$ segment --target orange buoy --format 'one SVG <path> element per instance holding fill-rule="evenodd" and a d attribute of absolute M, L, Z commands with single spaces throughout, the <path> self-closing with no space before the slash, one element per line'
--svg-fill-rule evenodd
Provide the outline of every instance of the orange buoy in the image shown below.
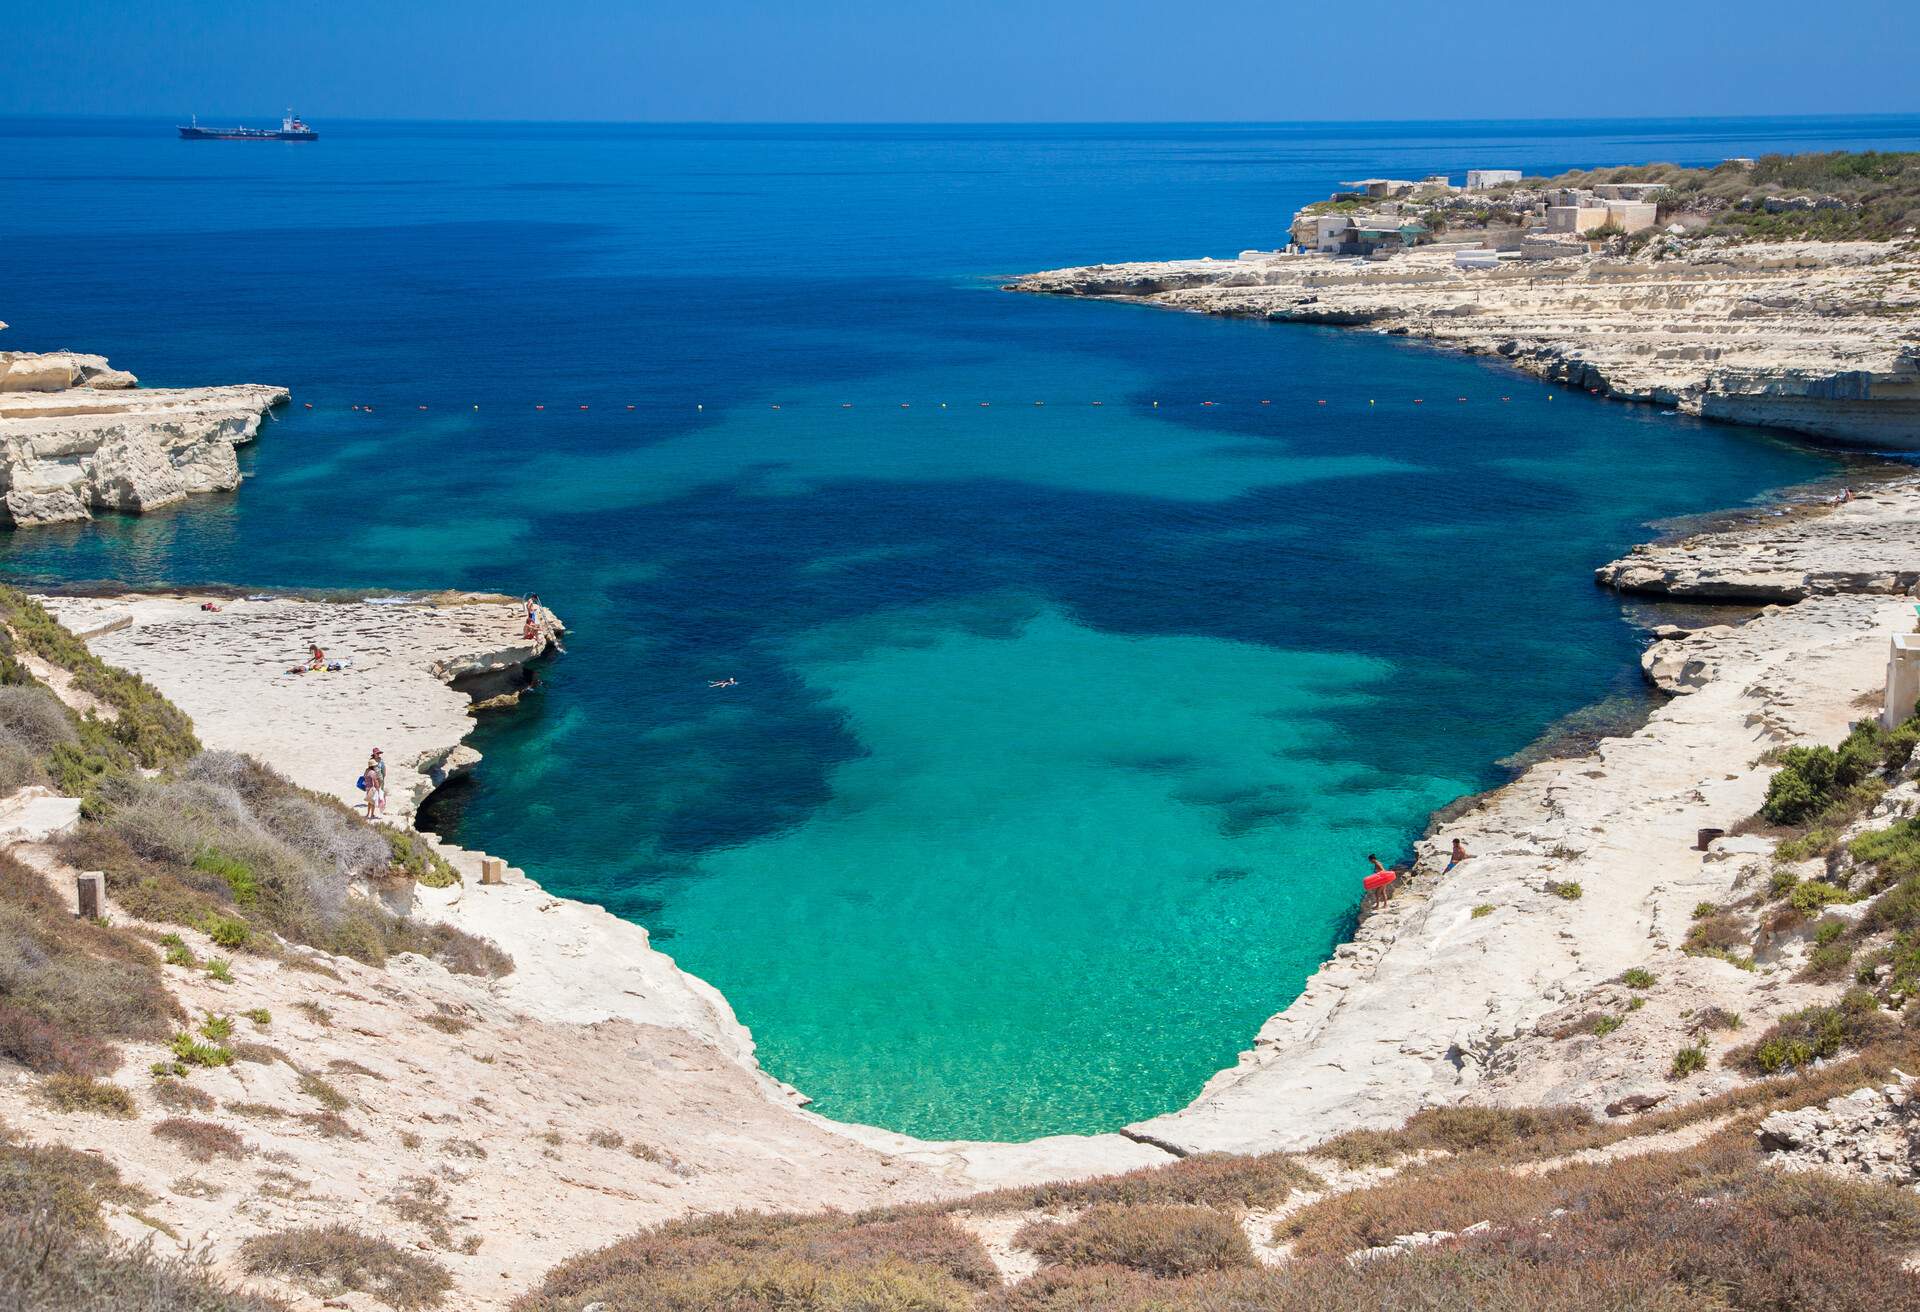
<path fill-rule="evenodd" d="M 1214 401 L 1209 400 L 1201 402 L 1204 407 L 1211 407 L 1216 404 Z"/>

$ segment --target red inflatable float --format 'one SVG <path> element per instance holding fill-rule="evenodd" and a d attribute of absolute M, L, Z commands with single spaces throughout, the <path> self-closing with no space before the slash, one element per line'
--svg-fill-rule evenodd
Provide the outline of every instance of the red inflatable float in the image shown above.
<path fill-rule="evenodd" d="M 1394 871 L 1380 871 L 1367 876 L 1363 880 L 1363 888 L 1368 891 L 1373 891 L 1383 888 L 1393 882 L 1397 877 Z"/>

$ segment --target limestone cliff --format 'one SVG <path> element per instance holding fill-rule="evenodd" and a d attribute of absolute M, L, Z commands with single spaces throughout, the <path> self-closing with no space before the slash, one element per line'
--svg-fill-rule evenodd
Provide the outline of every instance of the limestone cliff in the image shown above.
<path fill-rule="evenodd" d="M 0 352 L 0 524 L 16 527 L 88 519 L 97 511 L 137 512 L 177 502 L 193 493 L 232 490 L 241 481 L 234 447 L 255 437 L 265 412 L 289 399 L 283 387 L 251 386 L 143 390 L 132 374 L 111 368 L 103 357 L 62 352 L 44 354 Z"/>
<path fill-rule="evenodd" d="M 1688 244 L 1668 240 L 1631 257 L 1599 253 L 1546 261 L 1510 261 L 1493 268 L 1461 269 L 1446 250 L 1413 250 L 1378 261 L 1254 252 L 1232 261 L 1194 260 L 1071 268 L 1027 275 L 1008 285 L 1011 291 L 1133 299 L 1180 310 L 1358 327 L 1425 338 L 1473 354 L 1496 354 L 1547 380 L 1627 399 L 1655 402 L 1707 417 L 1771 425 L 1852 445 L 1901 450 L 1920 449 L 1920 249 L 1911 242 L 1814 242 L 1730 244 L 1717 239 Z"/>

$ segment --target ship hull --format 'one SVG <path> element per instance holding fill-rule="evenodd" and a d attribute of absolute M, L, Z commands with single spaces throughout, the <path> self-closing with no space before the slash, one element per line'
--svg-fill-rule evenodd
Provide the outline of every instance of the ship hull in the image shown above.
<path fill-rule="evenodd" d="M 237 140 L 260 141 L 316 141 L 318 134 L 312 131 L 287 131 L 240 129 L 224 130 L 182 126 L 177 129 L 182 140 Z"/>

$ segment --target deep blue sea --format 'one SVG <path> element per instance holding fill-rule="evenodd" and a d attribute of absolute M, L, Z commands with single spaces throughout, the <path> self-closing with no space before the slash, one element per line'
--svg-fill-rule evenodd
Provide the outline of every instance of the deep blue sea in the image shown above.
<path fill-rule="evenodd" d="M 151 384 L 280 383 L 296 398 L 244 456 L 245 486 L 162 514 L 7 536 L 0 566 L 15 577 L 401 589 L 453 586 L 540 592 L 574 631 L 539 692 L 477 733 L 487 763 L 431 813 L 458 840 L 506 854 L 557 893 L 604 902 L 725 993 L 757 1036 L 764 1064 L 833 1115 L 943 1138 L 1102 1130 L 1181 1105 L 1289 1000 L 1349 926 L 1368 852 L 1400 855 L 1436 806 L 1502 779 L 1497 764 L 1573 710 L 1637 689 L 1637 635 L 1590 571 L 1677 514 L 1744 503 L 1833 469 L 1832 458 L 1765 434 L 1599 401 L 1381 336 L 1014 296 L 995 290 L 1007 274 L 1077 262 L 1216 254 L 1280 244 L 1290 212 L 1347 177 L 1669 160 L 1688 165 L 1774 150 L 1920 146 L 1920 119 L 1216 126 L 737 128 L 328 122 L 317 144 L 180 143 L 164 121 L 0 121 L 0 347 L 101 351 Z"/>

